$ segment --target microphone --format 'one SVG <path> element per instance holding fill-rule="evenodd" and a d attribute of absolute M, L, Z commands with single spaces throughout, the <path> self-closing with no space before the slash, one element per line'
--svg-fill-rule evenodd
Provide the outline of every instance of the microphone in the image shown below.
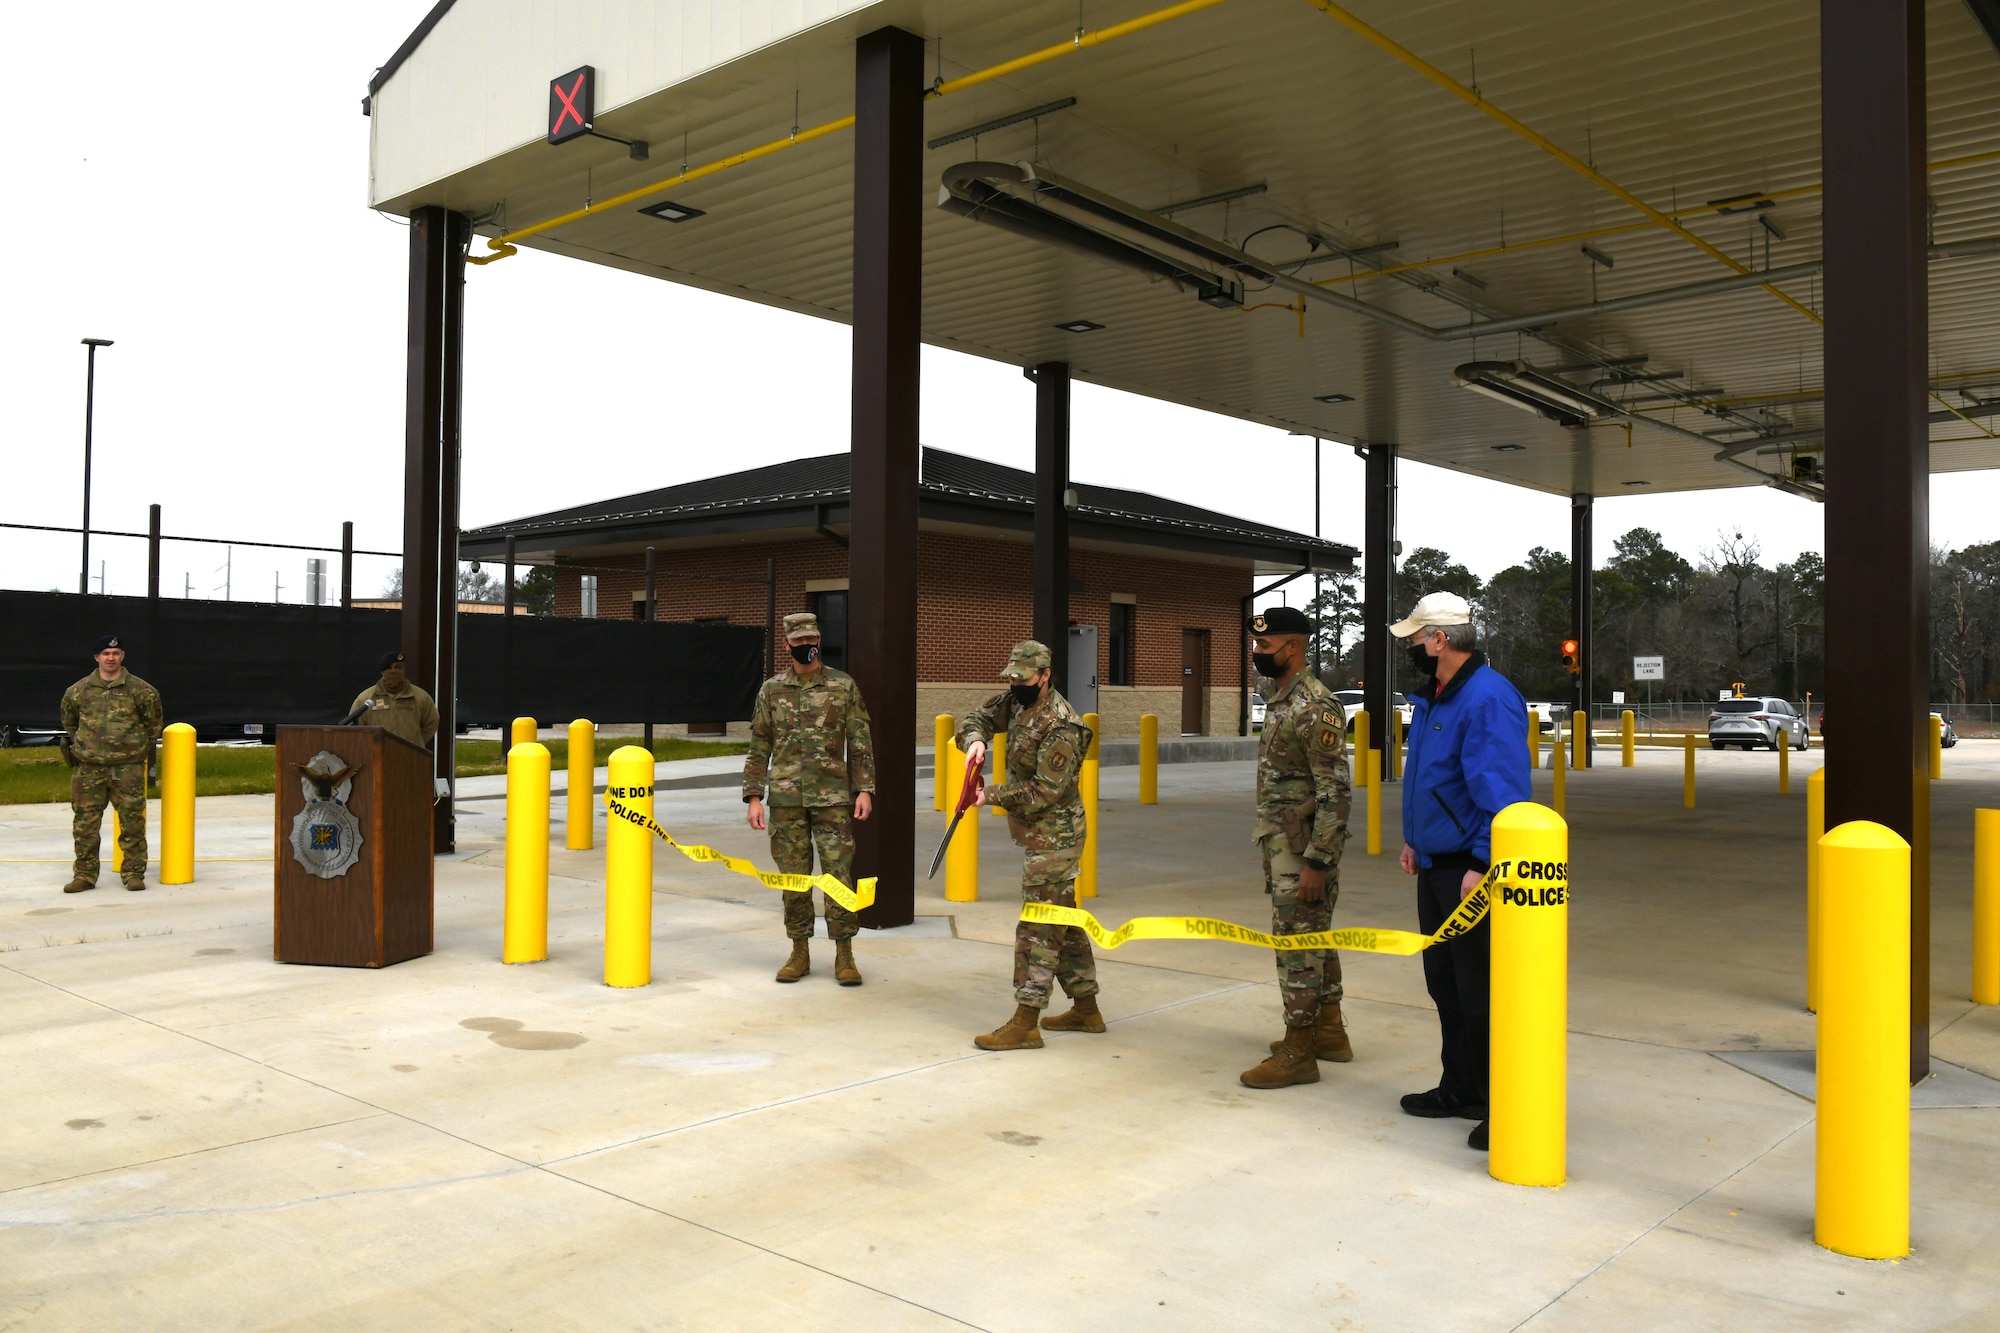
<path fill-rule="evenodd" d="M 367 712 L 371 710 L 375 705 L 372 699 L 365 700 L 349 714 L 336 724 L 341 726 L 352 725 Z"/>

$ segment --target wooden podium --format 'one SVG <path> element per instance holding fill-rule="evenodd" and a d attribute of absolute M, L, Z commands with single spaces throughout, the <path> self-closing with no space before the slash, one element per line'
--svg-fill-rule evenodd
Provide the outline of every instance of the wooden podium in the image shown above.
<path fill-rule="evenodd" d="M 430 752 L 379 728 L 364 726 L 280 726 L 277 731 L 277 790 L 274 847 L 274 958 L 279 962 L 381 968 L 432 952 L 433 945 L 433 761 Z M 294 765 L 309 765 L 323 751 L 339 758 L 332 772 L 352 771 L 343 782 L 308 784 Z M 295 849 L 295 831 L 321 870 L 343 867 L 329 877 L 309 870 Z M 313 811 L 302 826 L 298 818 L 311 803 Z"/>

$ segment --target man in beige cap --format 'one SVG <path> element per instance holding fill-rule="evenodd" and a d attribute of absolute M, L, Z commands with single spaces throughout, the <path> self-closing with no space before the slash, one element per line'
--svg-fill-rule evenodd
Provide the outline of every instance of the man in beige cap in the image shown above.
<path fill-rule="evenodd" d="M 1413 710 L 1403 777 L 1401 869 L 1417 880 L 1419 930 L 1434 933 L 1480 883 L 1490 866 L 1492 819 L 1507 806 L 1532 799 L 1523 728 L 1527 707 L 1520 692 L 1485 661 L 1468 602 L 1453 593 L 1434 592 L 1421 599 L 1408 618 L 1389 627 L 1392 635 L 1403 640 L 1422 684 L 1409 692 Z M 1400 1098 L 1404 1113 L 1425 1118 L 1463 1118 L 1479 1122 L 1468 1136 L 1468 1146 L 1485 1151 L 1488 1141 L 1490 932 L 1487 918 L 1470 931 L 1421 954 L 1426 984 L 1440 1017 L 1442 1074 L 1436 1088 Z"/>
<path fill-rule="evenodd" d="M 752 829 L 768 830 L 773 859 L 784 874 L 812 874 L 815 848 L 821 870 L 852 888 L 854 851 L 852 821 L 870 817 L 875 776 L 869 715 L 857 684 L 845 673 L 826 667 L 820 656 L 821 634 L 813 613 L 793 613 L 783 619 L 792 662 L 787 669 L 763 683 L 755 702 L 742 791 Z M 784 924 L 793 945 L 789 959 L 776 973 L 777 982 L 794 983 L 809 973 L 814 916 L 811 891 L 784 894 Z M 863 984 L 851 948 L 859 923 L 856 915 L 830 898 L 825 900 L 826 931 L 836 945 L 835 978 L 843 987 Z"/>
<path fill-rule="evenodd" d="M 1093 737 L 1074 709 L 1052 686 L 1050 649 L 1031 639 L 1014 645 L 1002 676 L 1010 686 L 962 719 L 957 735 L 969 769 L 981 766 L 995 732 L 1007 732 L 1009 782 L 982 790 L 978 801 L 1005 809 L 1013 840 L 1024 847 L 1023 901 L 1076 906 L 1074 884 L 1086 838 L 1086 818 L 1076 782 Z M 1101 1033 L 1107 1030 L 1097 1004 L 1098 987 L 1089 937 L 1079 928 L 1021 923 L 1017 923 L 1014 962 L 1016 1013 L 1003 1027 L 973 1039 L 982 1050 L 1009 1050 L 1042 1047 L 1041 1029 Z M 1070 1012 L 1042 1022 L 1039 1015 L 1049 1002 L 1052 981 L 1058 982 L 1074 1004 Z"/>

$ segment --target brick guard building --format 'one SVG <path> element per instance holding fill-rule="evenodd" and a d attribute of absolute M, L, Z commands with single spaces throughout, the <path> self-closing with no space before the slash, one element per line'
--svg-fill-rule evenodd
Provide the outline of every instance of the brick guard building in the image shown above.
<path fill-rule="evenodd" d="M 1071 699 L 1089 712 L 1092 690 L 1108 736 L 1136 736 L 1140 714 L 1157 713 L 1164 734 L 1235 734 L 1247 717 L 1248 660 L 1240 627 L 1253 586 L 1302 571 L 1349 571 L 1357 549 L 1133 491 L 1077 484 L 1070 522 Z M 842 452 L 749 470 L 467 531 L 459 549 L 464 560 L 503 561 L 511 536 L 519 563 L 554 565 L 557 615 L 644 616 L 645 549 L 655 548 L 657 619 L 764 625 L 767 612 L 767 561 L 775 561 L 777 615 L 808 608 L 820 615 L 829 665 L 846 667 L 848 455 Z M 1008 645 L 1031 634 L 1032 473 L 925 447 L 920 474 L 918 737 L 927 742 L 934 714 L 959 711 L 992 693 Z"/>

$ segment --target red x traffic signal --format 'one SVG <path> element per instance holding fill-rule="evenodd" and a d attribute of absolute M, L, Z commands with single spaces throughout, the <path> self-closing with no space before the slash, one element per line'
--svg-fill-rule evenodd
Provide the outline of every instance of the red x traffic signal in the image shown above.
<path fill-rule="evenodd" d="M 548 143 L 558 144 L 589 133 L 594 119 L 595 72 L 593 67 L 585 65 L 551 81 L 549 92 Z"/>

